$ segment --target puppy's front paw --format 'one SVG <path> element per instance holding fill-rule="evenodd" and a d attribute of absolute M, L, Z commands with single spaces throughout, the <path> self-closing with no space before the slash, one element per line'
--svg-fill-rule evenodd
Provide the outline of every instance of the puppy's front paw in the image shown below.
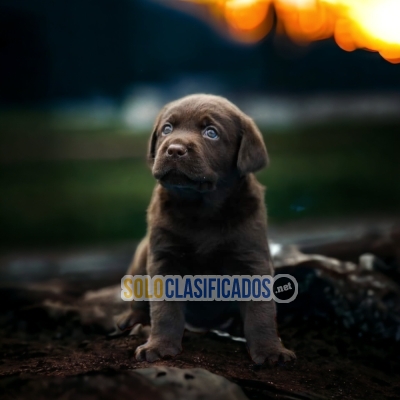
<path fill-rule="evenodd" d="M 180 345 L 159 341 L 150 340 L 146 343 L 138 347 L 135 352 L 135 356 L 138 361 L 144 361 L 153 362 L 165 357 L 173 357 L 181 353 L 182 349 Z"/>
<path fill-rule="evenodd" d="M 285 364 L 296 360 L 296 356 L 294 352 L 285 348 L 283 345 L 277 345 L 273 347 L 268 347 L 256 349 L 250 349 L 250 355 L 252 359 L 256 364 L 261 365 L 265 363 L 271 366 L 278 364 Z"/>

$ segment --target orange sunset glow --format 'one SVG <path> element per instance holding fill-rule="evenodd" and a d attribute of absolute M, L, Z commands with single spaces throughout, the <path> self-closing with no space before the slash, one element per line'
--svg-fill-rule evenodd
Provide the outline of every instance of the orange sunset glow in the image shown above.
<path fill-rule="evenodd" d="M 350 51 L 361 48 L 372 51 L 379 52 L 382 57 L 393 63 L 400 63 L 400 0 L 179 0 L 188 3 L 195 3 L 207 8 L 212 17 L 213 22 L 219 22 L 229 33 L 235 39 L 246 42 L 257 42 L 266 36 L 272 29 L 275 15 L 277 33 L 287 35 L 295 42 L 303 44 L 332 37 L 343 50 Z"/>

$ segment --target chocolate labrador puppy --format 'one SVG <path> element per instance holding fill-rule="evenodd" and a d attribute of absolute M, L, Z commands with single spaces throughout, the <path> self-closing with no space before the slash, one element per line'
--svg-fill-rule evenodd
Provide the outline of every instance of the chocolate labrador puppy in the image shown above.
<path fill-rule="evenodd" d="M 253 173 L 268 165 L 268 155 L 260 132 L 253 121 L 228 100 L 218 96 L 199 94 L 185 97 L 166 105 L 158 115 L 149 144 L 148 159 L 157 182 L 148 211 L 148 233 L 139 246 L 127 274 L 152 275 L 273 275 L 266 233 L 267 228 L 264 190 Z M 151 334 L 146 344 L 136 348 L 136 359 L 152 362 L 166 356 L 175 356 L 182 351 L 181 343 L 186 321 L 192 325 L 210 328 L 220 326 L 230 314 L 232 302 L 239 306 L 244 325 L 244 333 L 251 358 L 257 364 L 291 361 L 296 355 L 285 348 L 278 337 L 275 316 L 275 305 L 273 301 L 213 302 L 192 302 L 160 301 L 150 303 Z M 148 321 L 149 302 L 133 302 L 131 311 L 118 323 L 121 329 Z"/>

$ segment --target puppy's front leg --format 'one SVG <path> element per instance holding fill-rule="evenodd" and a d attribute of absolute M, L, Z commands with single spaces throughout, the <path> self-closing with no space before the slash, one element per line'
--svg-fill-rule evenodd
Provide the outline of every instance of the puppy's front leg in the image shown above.
<path fill-rule="evenodd" d="M 182 351 L 181 343 L 184 330 L 184 315 L 182 302 L 168 301 L 155 301 L 150 303 L 151 327 L 151 333 L 147 343 L 137 348 L 135 354 L 137 361 L 144 361 L 153 362 L 164 357 L 171 356 L 175 356 Z"/>
<path fill-rule="evenodd" d="M 175 356 L 183 350 L 181 345 L 185 322 L 184 317 L 184 303 L 173 301 L 151 301 L 150 306 L 151 332 L 148 340 L 144 345 L 140 346 L 136 349 L 135 356 L 138 361 L 144 361 L 153 362 L 161 358 L 168 356 Z M 155 261 L 153 252 L 149 249 L 147 271 L 151 276 L 158 275 L 162 270 L 166 275 L 169 269 L 166 261 Z"/>
<path fill-rule="evenodd" d="M 244 331 L 248 349 L 252 360 L 257 364 L 262 364 L 266 362 L 271 365 L 280 362 L 287 362 L 296 359 L 295 354 L 284 347 L 278 335 L 275 318 L 275 304 L 273 300 L 270 301 L 249 301 L 240 303 L 241 312 L 244 324 Z"/>

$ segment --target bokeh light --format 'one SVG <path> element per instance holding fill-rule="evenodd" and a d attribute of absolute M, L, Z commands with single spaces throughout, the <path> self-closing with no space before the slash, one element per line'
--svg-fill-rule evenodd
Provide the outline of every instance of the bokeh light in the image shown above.
<path fill-rule="evenodd" d="M 383 58 L 394 63 L 400 63 L 400 0 L 394 0 L 179 0 L 204 5 L 210 10 L 214 20 L 224 25 L 229 34 L 236 39 L 247 42 L 257 42 L 266 36 L 271 30 L 275 13 L 276 19 L 276 29 L 279 34 L 285 34 L 295 42 L 303 44 L 332 37 L 343 50 L 352 51 L 360 48 L 380 53 Z"/>

